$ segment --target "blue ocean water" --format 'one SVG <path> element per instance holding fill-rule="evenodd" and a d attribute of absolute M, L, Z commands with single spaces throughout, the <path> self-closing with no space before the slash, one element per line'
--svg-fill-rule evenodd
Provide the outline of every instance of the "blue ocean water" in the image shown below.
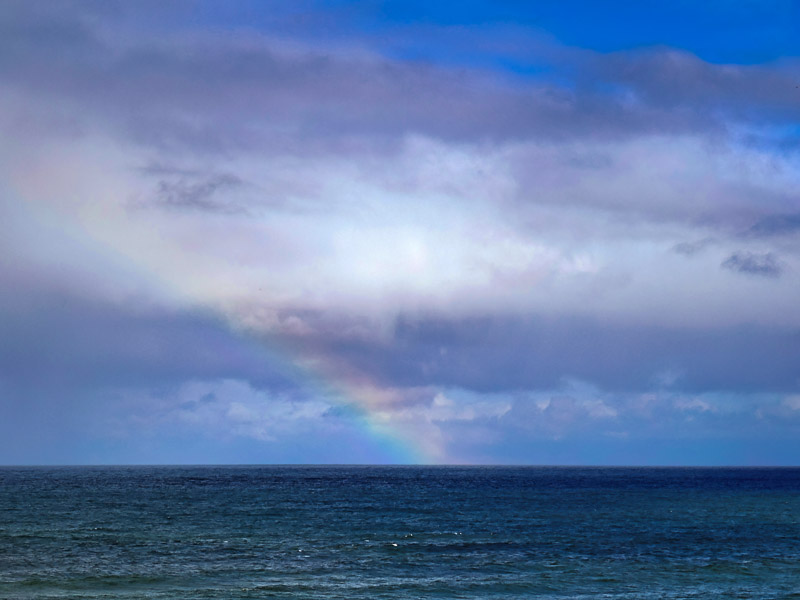
<path fill-rule="evenodd" d="M 800 469 L 740 469 L 642 468 L 250 466 L 246 467 L 114 467 L 0 468 L 0 599 L 81 598 L 218 599 L 273 598 L 800 598 Z"/>

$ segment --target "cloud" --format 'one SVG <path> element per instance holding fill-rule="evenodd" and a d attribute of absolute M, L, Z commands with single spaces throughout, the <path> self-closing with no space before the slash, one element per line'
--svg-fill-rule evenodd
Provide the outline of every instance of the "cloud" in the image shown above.
<path fill-rule="evenodd" d="M 700 253 L 710 246 L 714 244 L 715 240 L 712 238 L 703 238 L 703 239 L 690 242 L 681 242 L 673 246 L 672 250 L 677 253 L 690 257 Z"/>
<path fill-rule="evenodd" d="M 691 398 L 677 398 L 674 402 L 676 409 L 687 412 L 704 412 L 713 411 L 714 407 L 708 402 L 696 397 Z"/>
<path fill-rule="evenodd" d="M 730 119 L 759 122 L 772 120 L 787 123 L 795 121 L 800 113 L 800 89 L 797 85 L 800 64 L 795 60 L 787 60 L 769 65 L 730 65 L 709 63 L 688 52 L 679 49 L 664 47 L 613 53 L 596 57 L 592 66 L 592 75 L 627 86 L 637 100 L 654 109 L 666 109 L 679 113 L 686 111 L 697 115 L 703 113 L 714 119 L 722 115 Z"/>
<path fill-rule="evenodd" d="M 713 327 L 649 325 L 571 316 L 552 318 L 502 316 L 477 318 L 417 317 L 406 316 L 398 319 L 393 330 L 380 336 L 337 334 L 336 327 L 296 340 L 298 352 L 326 357 L 365 374 L 384 385 L 457 387 L 484 392 L 508 392 L 515 389 L 553 389 L 564 377 L 585 380 L 610 391 L 643 393 L 671 381 L 675 392 L 742 391 L 790 392 L 797 384 L 796 362 L 800 356 L 800 339 L 797 328 L 744 325 Z M 680 373 L 680 379 L 664 379 L 664 373 Z"/>
<path fill-rule="evenodd" d="M 662 391 L 654 391 L 643 394 L 613 392 L 575 380 L 565 382 L 549 390 L 527 391 L 514 393 L 514 405 L 506 420 L 507 435 L 511 436 L 515 428 L 526 431 L 529 439 L 542 439 L 554 436 L 558 439 L 598 438 L 607 437 L 631 442 L 637 439 L 656 441 L 665 437 L 684 440 L 701 439 L 707 436 L 730 439 L 769 436 L 770 429 L 780 436 L 791 435 L 800 424 L 794 406 L 795 395 L 726 392 L 709 392 L 693 395 Z M 754 423 L 754 417 L 757 413 L 764 422 Z M 780 419 L 786 420 L 778 425 Z"/>
<path fill-rule="evenodd" d="M 136 435 L 139 428 L 184 428 L 204 436 L 216 438 L 245 437 L 267 442 L 275 442 L 296 436 L 324 425 L 330 427 L 333 413 L 331 404 L 319 399 L 310 398 L 294 390 L 289 395 L 257 388 L 245 381 L 233 379 L 215 380 L 190 380 L 168 391 L 154 395 L 148 390 L 122 390 L 120 401 L 125 407 L 114 415 L 111 426 L 125 436 Z"/>
<path fill-rule="evenodd" d="M 721 267 L 740 273 L 771 278 L 778 278 L 783 272 L 781 262 L 773 252 L 759 253 L 741 251 L 731 255 L 721 263 Z"/>
<path fill-rule="evenodd" d="M 800 411 L 800 395 L 792 395 L 784 399 L 783 404 L 786 407 L 794 411 Z"/>
<path fill-rule="evenodd" d="M 11 142 L 0 146 L 0 386 L 13 405 L 7 414 L 36 424 L 40 408 L 75 422 L 107 405 L 123 425 L 172 427 L 272 445 L 346 430 L 347 411 L 323 390 L 306 391 L 298 365 L 371 400 L 376 420 L 425 442 L 432 456 L 460 457 L 512 438 L 523 449 L 527 434 L 634 439 L 637 429 L 661 435 L 692 416 L 694 431 L 734 431 L 718 393 L 741 405 L 742 394 L 796 394 L 800 322 L 796 306 L 800 250 L 790 234 L 797 229 L 799 172 L 795 155 L 775 141 L 791 135 L 798 112 L 795 60 L 748 66 L 712 64 L 677 48 L 601 52 L 564 46 L 542 35 L 522 46 L 493 30 L 453 32 L 476 60 L 413 59 L 393 45 L 365 32 L 317 37 L 302 23 L 342 17 L 308 7 L 303 20 L 283 19 L 295 9 L 272 7 L 262 23 L 220 27 L 191 15 L 192 5 L 75 4 L 47 6 L 8 2 L 0 7 L 0 135 Z M 760 399 L 765 420 L 780 402 Z M 752 285 L 756 276 L 772 278 L 770 285 Z M 577 378 L 592 389 L 562 384 Z M 391 32 L 410 39 L 418 29 Z"/>
<path fill-rule="evenodd" d="M 380 148 L 412 133 L 452 142 L 589 139 L 613 140 L 632 135 L 684 134 L 725 128 L 720 115 L 739 120 L 792 119 L 797 115 L 796 65 L 736 67 L 709 64 L 691 55 L 671 49 L 605 54 L 561 48 L 548 48 L 549 69 L 571 75 L 572 82 L 528 77 L 477 68 L 450 68 L 431 62 L 397 60 L 365 45 L 345 45 L 299 37 L 290 40 L 269 29 L 230 36 L 211 30 L 194 30 L 190 36 L 164 28 L 158 36 L 135 36 L 123 6 L 106 12 L 86 6 L 69 11 L 26 9 L 19 3 L 4 18 L 4 55 L 15 59 L 0 62 L 0 76 L 12 94 L 6 96 L 7 110 L 14 110 L 28 125 L 46 120 L 70 123 L 73 129 L 109 128 L 145 146 L 217 153 L 257 148 L 261 153 L 343 149 L 367 145 Z M 148 18 L 176 12 L 171 8 L 153 11 Z M 24 102 L 14 101 L 14 93 L 22 94 Z"/>
<path fill-rule="evenodd" d="M 245 184 L 239 177 L 229 174 L 219 174 L 210 176 L 190 177 L 186 176 L 170 179 L 162 179 L 158 181 L 154 204 L 160 207 L 171 210 L 193 210 L 231 214 L 243 213 L 245 209 L 230 199 L 231 192 Z"/>
<path fill-rule="evenodd" d="M 6 283 L 14 282 L 13 292 L 0 293 L 0 376 L 21 394 L 43 391 L 50 404 L 57 403 L 59 394 L 102 387 L 153 387 L 174 384 L 188 378 L 238 377 L 279 390 L 293 385 L 277 360 L 271 359 L 269 350 L 232 331 L 226 323 L 206 310 L 190 309 L 138 303 L 135 299 L 119 302 L 93 297 L 86 298 L 74 290 L 62 289 L 52 284 L 32 284 L 12 278 L 0 270 Z"/>
<path fill-rule="evenodd" d="M 800 230 L 800 213 L 792 213 L 794 214 L 774 215 L 770 215 L 761 219 L 746 231 L 745 235 L 751 237 L 766 237 L 785 236 L 790 235 Z"/>

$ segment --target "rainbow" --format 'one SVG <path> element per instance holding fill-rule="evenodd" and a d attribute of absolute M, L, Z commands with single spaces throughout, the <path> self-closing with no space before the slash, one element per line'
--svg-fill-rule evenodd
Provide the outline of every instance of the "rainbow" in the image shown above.
<path fill-rule="evenodd" d="M 228 315 L 222 315 L 225 325 L 265 360 L 283 369 L 292 381 L 311 395 L 330 401 L 342 409 L 342 414 L 354 424 L 376 450 L 375 462 L 394 464 L 429 464 L 443 461 L 444 454 L 434 441 L 429 440 L 427 436 L 392 422 L 387 409 L 390 402 L 387 391 L 362 375 L 353 373 L 323 358 L 309 359 L 280 346 L 275 340 L 265 341 L 262 335 L 255 336 L 241 327 Z M 12 219 L 18 219 L 28 231 L 32 222 L 43 240 L 57 235 L 84 255 L 102 251 L 103 256 L 110 257 L 107 263 L 122 268 L 126 272 L 142 273 L 147 281 L 154 282 L 156 290 L 192 305 L 208 306 L 208 301 L 197 294 L 193 297 L 184 290 L 148 266 L 148 262 L 131 249 L 122 248 L 111 232 L 106 231 L 97 215 L 76 214 L 37 203 L 20 201 L 24 198 L 38 195 L 15 190 L 15 194 L 5 194 Z M 13 231 L 14 222 L 8 225 Z"/>
<path fill-rule="evenodd" d="M 233 322 L 227 325 L 239 336 L 247 339 L 268 363 L 282 367 L 292 381 L 310 394 L 336 404 L 342 412 L 375 447 L 378 453 L 374 458 L 376 462 L 391 464 L 435 464 L 445 458 L 440 448 L 415 432 L 392 423 L 386 411 L 391 394 L 362 375 L 354 374 L 343 367 L 321 358 L 305 359 L 283 349 L 276 342 L 265 342 L 261 336 L 256 337 L 240 330 Z"/>

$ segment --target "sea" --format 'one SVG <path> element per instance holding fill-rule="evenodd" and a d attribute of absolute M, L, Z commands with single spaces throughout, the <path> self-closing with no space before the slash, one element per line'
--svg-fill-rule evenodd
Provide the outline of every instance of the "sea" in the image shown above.
<path fill-rule="evenodd" d="M 0 467 L 0 598 L 5 599 L 363 599 L 459 598 L 464 599 L 589 599 L 800 598 L 800 468 L 636 468 L 381 466 L 162 466 L 154 467 Z"/>

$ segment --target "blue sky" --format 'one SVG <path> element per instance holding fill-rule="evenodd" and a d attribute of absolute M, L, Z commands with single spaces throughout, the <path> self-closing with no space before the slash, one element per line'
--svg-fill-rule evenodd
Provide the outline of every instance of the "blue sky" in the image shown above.
<path fill-rule="evenodd" d="M 287 463 L 798 464 L 800 431 L 800 161 L 800 5 L 785 2 L 462 2 L 346 2 L 2 3 L 0 17 L 0 463 Z"/>
<path fill-rule="evenodd" d="M 465 26 L 477 31 L 502 25 L 520 29 L 541 30 L 564 44 L 607 52 L 659 45 L 680 47 L 712 62 L 757 63 L 792 56 L 800 44 L 794 35 L 798 25 L 792 19 L 797 16 L 798 4 L 789 0 L 688 2 L 680 0 L 673 2 L 614 0 L 600 3 L 547 0 L 538 2 L 485 1 L 443 2 L 400 1 L 263 3 L 253 2 L 191 4 L 192 24 L 200 22 L 208 26 L 235 29 L 246 27 L 267 30 L 294 25 L 300 35 L 369 35 L 404 28 Z"/>

